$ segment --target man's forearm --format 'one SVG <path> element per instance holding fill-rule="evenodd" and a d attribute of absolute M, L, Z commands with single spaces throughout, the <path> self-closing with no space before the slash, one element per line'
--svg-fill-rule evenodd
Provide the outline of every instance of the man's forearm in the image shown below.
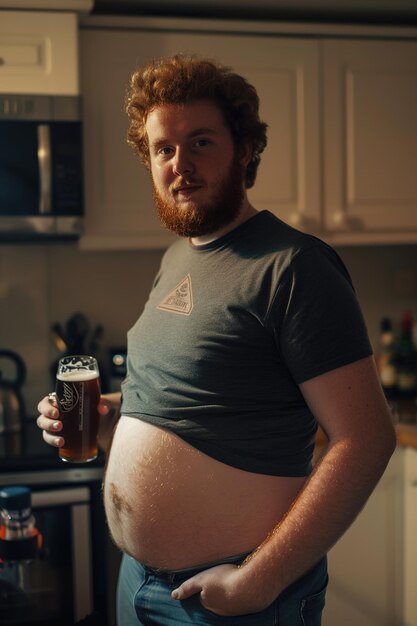
<path fill-rule="evenodd" d="M 240 568 L 224 565 L 201 573 L 185 582 L 173 594 L 179 601 L 199 591 L 204 607 L 223 615 L 236 615 L 260 611 L 272 603 L 281 592 L 315 565 L 343 534 L 363 507 L 384 471 L 396 444 L 395 433 L 387 405 L 381 388 L 373 358 L 367 357 L 301 383 L 300 388 L 308 406 L 329 439 L 329 443 L 324 454 L 288 512 L 251 556 Z"/>
<path fill-rule="evenodd" d="M 347 529 L 361 510 L 382 475 L 392 453 L 392 441 L 388 436 L 385 442 L 381 441 L 379 450 L 370 450 L 356 443 L 353 450 L 353 444 L 342 440 L 330 445 L 288 513 L 256 551 L 247 560 L 241 568 L 241 575 L 259 585 L 258 593 L 264 596 L 261 603 L 265 606 L 276 598 L 283 589 L 296 580 L 312 567 L 328 551 Z"/>
<path fill-rule="evenodd" d="M 341 536 L 359 513 L 382 474 L 392 452 L 392 438 L 388 435 L 378 448 L 372 450 L 372 460 L 369 456 L 370 449 L 360 443 L 353 449 L 352 444 L 342 440 L 330 445 L 284 519 L 276 526 L 265 540 L 240 567 L 223 565 L 206 570 L 184 582 L 179 588 L 173 591 L 173 598 L 183 600 L 198 592 L 204 607 L 220 615 L 240 615 L 259 612 L 271 604 L 289 584 L 297 580 L 320 560 Z"/>

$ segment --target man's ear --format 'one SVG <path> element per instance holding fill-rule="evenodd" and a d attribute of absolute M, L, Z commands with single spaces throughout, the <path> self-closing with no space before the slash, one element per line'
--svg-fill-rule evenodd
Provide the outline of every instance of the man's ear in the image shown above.
<path fill-rule="evenodd" d="M 253 151 L 252 146 L 247 142 L 240 146 L 239 151 L 239 159 L 241 164 L 245 167 L 247 167 L 251 160 Z"/>

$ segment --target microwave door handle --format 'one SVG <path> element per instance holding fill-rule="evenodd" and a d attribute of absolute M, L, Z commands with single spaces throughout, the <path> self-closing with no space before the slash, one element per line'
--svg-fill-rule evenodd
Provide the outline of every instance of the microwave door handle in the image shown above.
<path fill-rule="evenodd" d="M 38 153 L 37 151 L 40 184 L 39 207 L 39 214 L 47 214 L 51 213 L 52 202 L 51 201 L 52 192 L 51 185 L 51 156 L 50 133 L 50 126 L 46 124 L 39 124 L 37 128 L 38 142 Z"/>

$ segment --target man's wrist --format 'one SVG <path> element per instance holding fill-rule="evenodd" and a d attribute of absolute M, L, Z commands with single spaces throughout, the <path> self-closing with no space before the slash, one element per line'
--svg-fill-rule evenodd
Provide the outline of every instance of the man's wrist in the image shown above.
<path fill-rule="evenodd" d="M 247 588 L 250 595 L 256 598 L 261 610 L 272 604 L 283 590 L 278 583 L 278 577 L 276 574 L 276 565 L 267 567 L 259 557 L 256 551 L 248 557 L 238 568 L 239 572 L 239 585 Z"/>

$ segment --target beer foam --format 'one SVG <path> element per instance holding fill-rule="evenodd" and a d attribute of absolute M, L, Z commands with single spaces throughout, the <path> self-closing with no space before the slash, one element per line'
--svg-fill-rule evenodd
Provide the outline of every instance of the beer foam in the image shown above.
<path fill-rule="evenodd" d="M 77 371 L 70 371 L 62 373 L 57 374 L 57 379 L 62 381 L 71 382 L 83 382 L 95 379 L 100 377 L 96 371 L 86 370 L 79 370 Z"/>

